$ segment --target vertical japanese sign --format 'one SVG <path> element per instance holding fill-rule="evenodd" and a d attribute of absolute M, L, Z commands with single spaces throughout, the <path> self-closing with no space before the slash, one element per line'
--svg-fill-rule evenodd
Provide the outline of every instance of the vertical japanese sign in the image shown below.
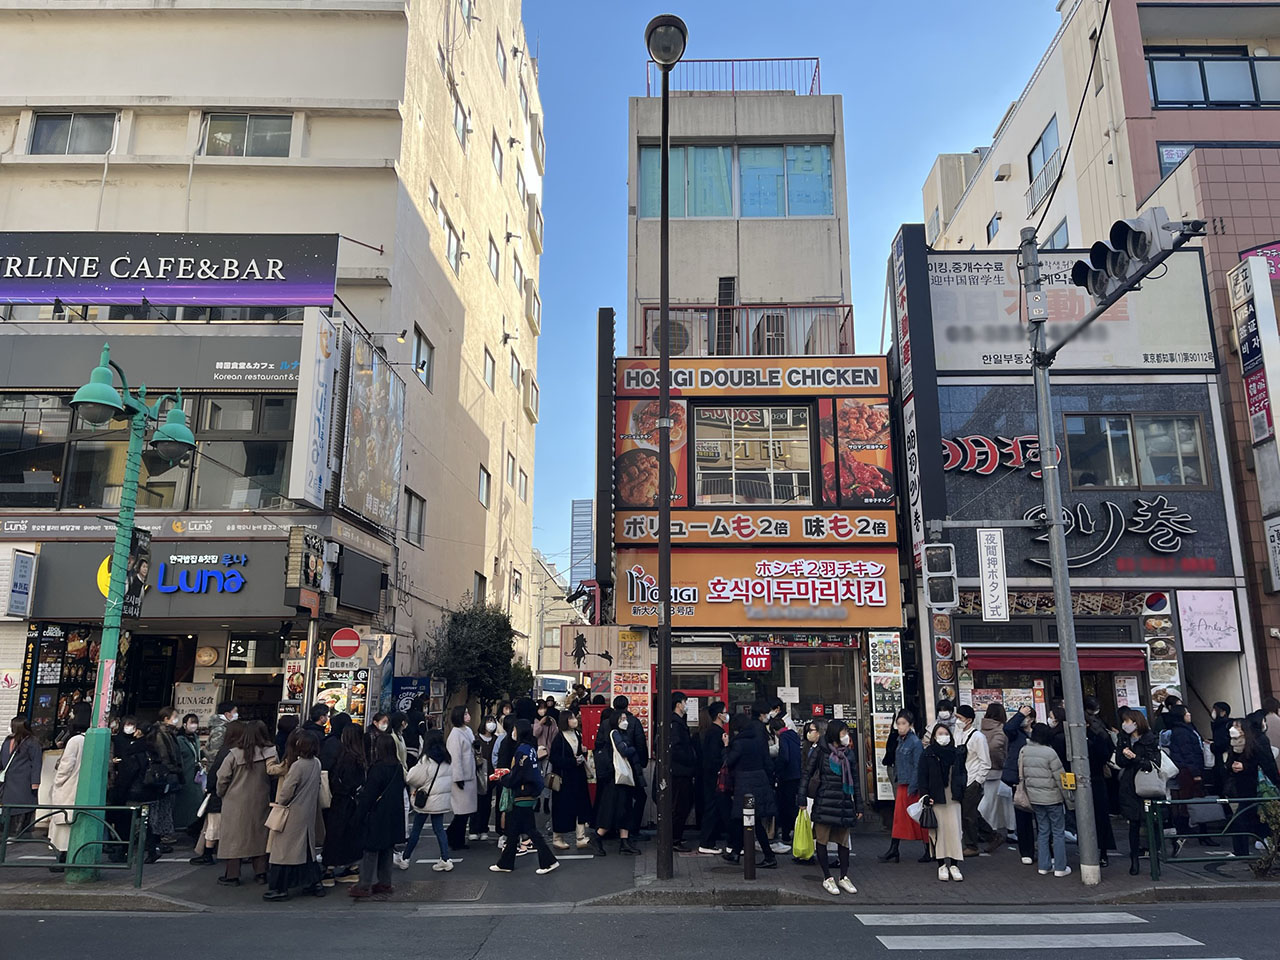
<path fill-rule="evenodd" d="M 1242 374 L 1244 378 L 1249 423 L 1263 516 L 1269 517 L 1280 513 L 1280 453 L 1274 428 L 1271 397 L 1280 395 L 1280 339 L 1267 257 L 1248 256 L 1227 274 L 1229 296 L 1239 347 Z"/>
<path fill-rule="evenodd" d="M 642 725 L 647 739 L 652 737 L 651 696 L 651 675 L 650 671 L 638 672 L 613 671 L 611 677 L 612 699 L 620 695 L 628 698 L 628 710 Z"/>
<path fill-rule="evenodd" d="M 915 399 L 911 398 L 903 405 L 904 444 L 909 514 L 909 519 L 911 530 L 913 563 L 917 571 L 921 566 L 925 532 L 921 492 L 919 462 L 919 441 L 916 418 Z"/>
<path fill-rule="evenodd" d="M 324 507 L 325 494 L 331 489 L 330 451 L 333 413 L 339 358 L 339 329 L 335 321 L 316 307 L 304 311 L 294 443 L 290 468 L 289 496 L 320 508 Z"/>
<path fill-rule="evenodd" d="M 1009 612 L 1003 530 L 998 528 L 978 528 L 977 533 L 978 560 L 981 579 L 982 618 L 984 622 L 1008 622 Z"/>

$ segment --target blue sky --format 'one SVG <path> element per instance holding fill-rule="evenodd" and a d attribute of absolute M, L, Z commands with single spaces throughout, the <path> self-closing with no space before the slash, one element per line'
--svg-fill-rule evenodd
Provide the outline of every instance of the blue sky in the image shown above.
<path fill-rule="evenodd" d="M 823 93 L 844 95 L 852 282 L 859 351 L 878 352 L 888 247 L 899 223 L 922 220 L 920 189 L 936 154 L 985 146 L 1009 103 L 1018 96 L 1061 20 L 1052 0 L 904 0 L 882 4 L 859 0 L 794 4 L 753 0 L 688 0 L 668 9 L 684 18 L 690 29 L 689 58 L 819 57 Z M 595 317 L 599 306 L 614 306 L 625 328 L 626 266 L 627 97 L 645 95 L 644 27 L 652 16 L 669 10 L 629 1 L 525 0 L 523 13 L 530 46 L 538 52 L 548 145 L 544 203 L 546 250 L 540 266 L 544 324 L 539 344 L 539 379 L 542 393 L 535 468 L 534 544 L 563 568 L 568 566 L 570 500 L 594 495 Z"/>

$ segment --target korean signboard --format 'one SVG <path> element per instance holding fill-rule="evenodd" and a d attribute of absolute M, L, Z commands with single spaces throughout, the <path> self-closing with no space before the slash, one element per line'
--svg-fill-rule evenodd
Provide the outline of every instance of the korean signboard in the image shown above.
<path fill-rule="evenodd" d="M 808 552 L 722 549 L 680 550 L 672 556 L 672 622 L 675 627 L 817 629 L 901 626 L 902 614 L 896 551 L 889 548 L 856 547 L 845 549 L 815 549 Z M 618 550 L 617 555 L 617 619 L 623 623 L 657 625 L 660 599 L 656 581 L 657 556 L 654 550 Z"/>
<path fill-rule="evenodd" d="M 678 397 L 814 397 L 818 396 L 884 394 L 887 387 L 886 365 L 882 357 L 868 356 L 798 358 L 744 357 L 674 358 L 671 367 L 671 394 Z M 616 394 L 620 397 L 656 397 L 658 393 L 657 357 L 629 357 L 616 360 Z"/>
<path fill-rule="evenodd" d="M 1216 370 L 1216 361 L 1206 301 L 1202 259 L 1199 250 L 1178 251 L 1166 261 L 1168 270 L 1158 283 L 1146 284 L 1123 298 L 1058 356 L 1054 369 L 1083 370 L 1114 369 L 1179 372 Z M 1025 300 L 1021 293 L 1016 251 L 997 253 L 934 252 L 928 256 L 936 364 L 938 372 L 1030 372 Z M 1085 290 L 1071 283 L 1071 268 L 1086 252 L 1051 251 L 1041 253 L 1041 273 L 1048 305 L 1051 343 L 1095 306 Z"/>
<path fill-rule="evenodd" d="M 824 509 L 745 510 L 727 508 L 683 511 L 672 515 L 672 544 L 720 544 L 734 546 L 754 544 L 835 544 L 853 542 L 896 544 L 896 524 L 892 510 L 830 510 Z M 656 543 L 658 528 L 656 512 L 618 511 L 615 515 L 615 542 L 620 544 L 635 543 Z"/>
<path fill-rule="evenodd" d="M 340 351 L 340 327 L 319 309 L 307 309 L 304 314 L 293 447 L 288 496 L 323 510 L 325 494 L 331 489 L 330 453 Z"/>
<path fill-rule="evenodd" d="M 977 530 L 978 561 L 983 609 L 983 620 L 987 622 L 1005 622 L 1009 620 L 1009 614 L 1003 530 L 998 528 L 981 528 Z"/>
<path fill-rule="evenodd" d="M 405 392 L 404 382 L 393 371 L 386 357 L 374 349 L 370 341 L 361 336 L 354 336 L 351 344 L 350 377 L 347 399 L 347 420 L 341 482 L 342 505 L 388 531 L 397 525 L 401 469 Z"/>
<path fill-rule="evenodd" d="M 332 304 L 334 294 L 338 235 L 133 233 L 115 232 L 30 232 L 0 234 L 0 303 L 49 304 L 58 299 L 68 303 L 138 305 L 145 300 L 156 305 L 187 304 L 209 306 L 249 304 L 303 306 Z"/>

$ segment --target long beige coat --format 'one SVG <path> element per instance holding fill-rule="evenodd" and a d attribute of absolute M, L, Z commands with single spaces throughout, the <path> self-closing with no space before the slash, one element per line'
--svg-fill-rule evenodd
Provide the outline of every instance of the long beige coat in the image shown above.
<path fill-rule="evenodd" d="M 295 761 L 278 785 L 276 803 L 287 805 L 289 811 L 284 831 L 271 831 L 270 842 L 270 863 L 280 865 L 299 865 L 307 863 L 314 849 L 320 842 L 317 836 L 316 823 L 319 813 L 321 763 L 314 757 Z"/>
<path fill-rule="evenodd" d="M 85 738 L 83 734 L 76 734 L 67 741 L 64 751 L 57 763 L 50 799 L 52 805 L 75 805 Z M 64 853 L 68 850 L 73 815 L 53 814 L 48 821 L 49 841 L 56 849 Z"/>
<path fill-rule="evenodd" d="M 239 747 L 229 751 L 217 773 L 217 791 L 222 800 L 222 812 L 217 856 L 221 859 L 244 859 L 264 856 L 267 851 L 268 831 L 264 823 L 269 809 L 270 787 L 267 771 L 267 761 L 275 758 L 274 749 L 260 747 L 251 761 L 247 761 L 244 751 Z"/>

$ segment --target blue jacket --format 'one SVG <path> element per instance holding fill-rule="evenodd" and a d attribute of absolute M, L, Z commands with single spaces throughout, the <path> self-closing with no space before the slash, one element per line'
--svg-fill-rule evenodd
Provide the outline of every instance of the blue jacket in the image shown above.
<path fill-rule="evenodd" d="M 792 781 L 799 780 L 802 775 L 801 752 L 801 742 L 798 734 L 793 730 L 786 728 L 778 734 L 779 752 L 775 767 L 777 779 L 781 781 Z"/>
<path fill-rule="evenodd" d="M 909 794 L 918 796 L 917 783 L 918 766 L 923 752 L 923 744 L 913 730 L 905 737 L 898 740 L 895 756 L 895 783 L 907 785 Z"/>
<path fill-rule="evenodd" d="M 1203 774 L 1203 754 L 1200 737 L 1194 728 L 1171 716 L 1165 716 L 1166 731 L 1169 735 L 1169 753 L 1171 758 L 1179 768 L 1188 769 L 1196 775 Z"/>
<path fill-rule="evenodd" d="M 1002 775 L 1002 781 L 1007 784 L 1014 785 L 1018 782 L 1018 758 L 1021 751 L 1028 741 L 1027 735 L 1022 731 L 1022 725 L 1025 719 L 1021 712 L 1017 712 L 1004 724 L 1004 729 L 1008 742 L 1008 749 Z"/>

